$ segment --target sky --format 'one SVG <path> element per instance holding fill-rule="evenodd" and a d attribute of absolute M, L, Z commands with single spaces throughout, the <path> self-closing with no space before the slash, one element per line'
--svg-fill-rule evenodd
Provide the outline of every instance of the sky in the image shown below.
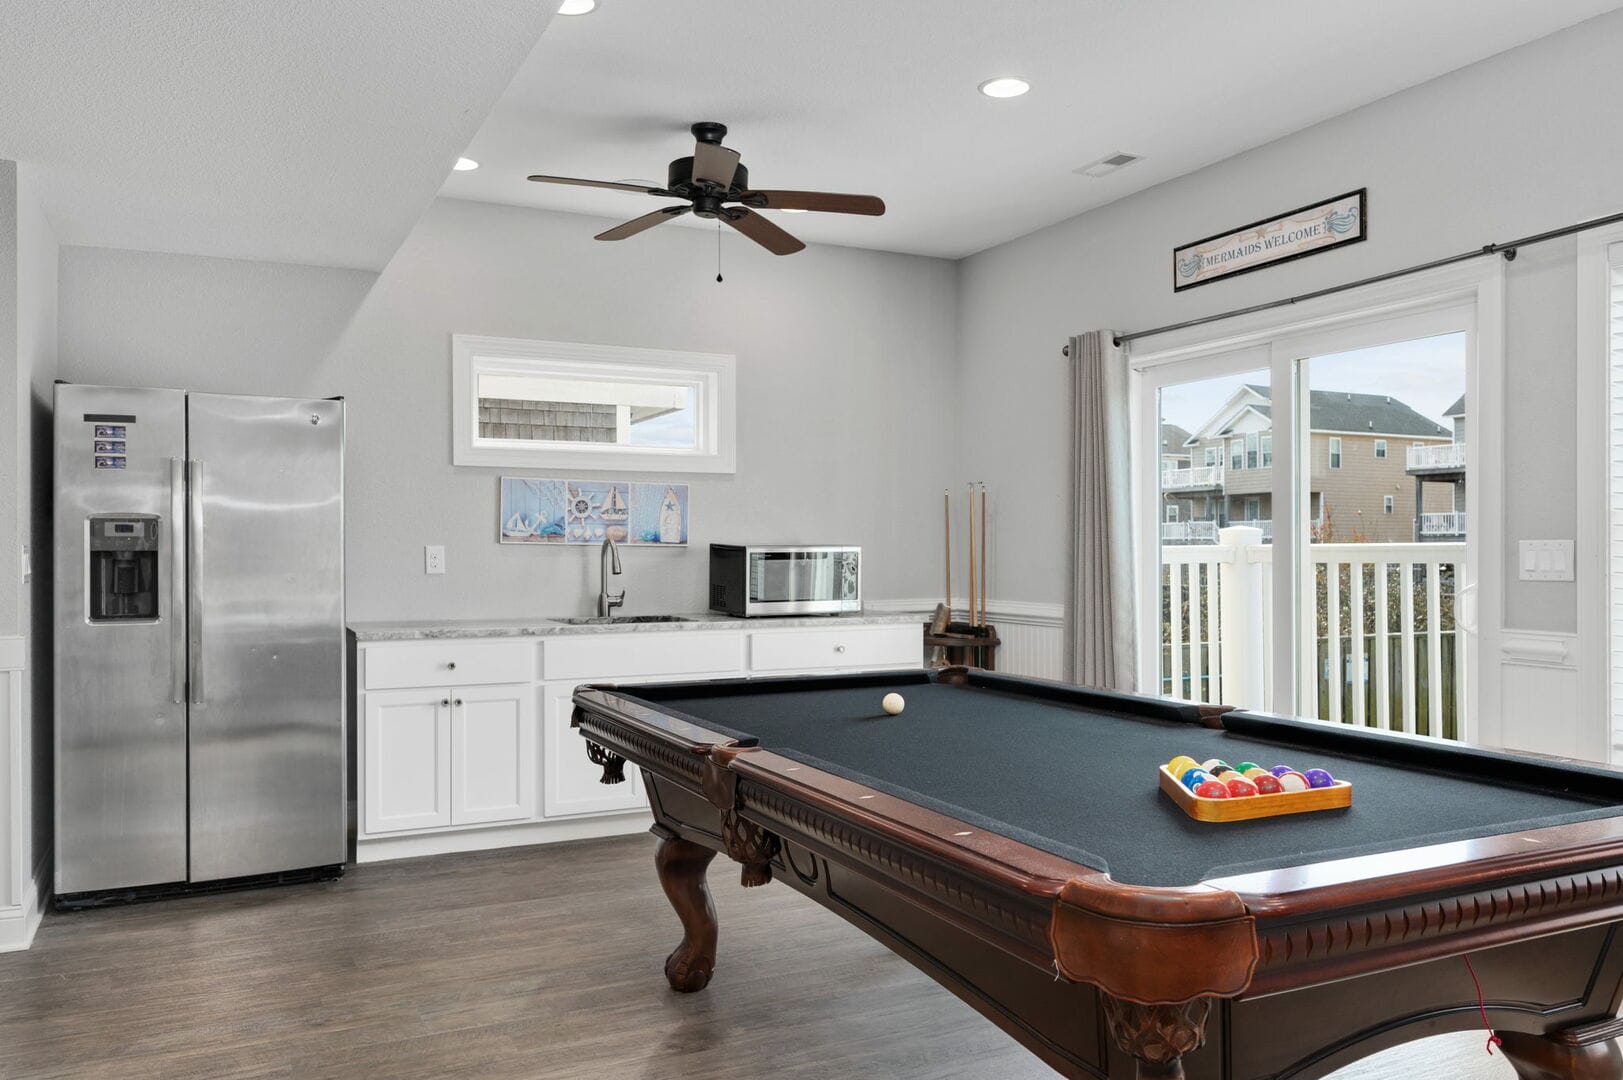
<path fill-rule="evenodd" d="M 1390 395 L 1448 429 L 1453 425 L 1441 414 L 1465 392 L 1466 335 L 1457 333 L 1311 358 L 1307 361 L 1310 389 Z M 1265 369 L 1168 387 L 1161 392 L 1162 420 L 1195 433 L 1242 384 L 1268 384 L 1269 374 Z"/>
<path fill-rule="evenodd" d="M 630 431 L 630 446 L 691 448 L 696 445 L 695 418 L 692 403 L 693 390 L 688 389 L 688 406 L 633 424 Z"/>

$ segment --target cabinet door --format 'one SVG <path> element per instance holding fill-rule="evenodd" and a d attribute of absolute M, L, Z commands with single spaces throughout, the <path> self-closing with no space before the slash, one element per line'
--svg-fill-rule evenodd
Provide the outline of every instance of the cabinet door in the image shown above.
<path fill-rule="evenodd" d="M 448 690 L 419 689 L 368 693 L 363 695 L 365 724 L 364 775 L 362 782 L 365 790 L 364 831 L 369 834 L 451 825 L 451 708 Z"/>
<path fill-rule="evenodd" d="M 523 820 L 534 817 L 536 773 L 536 724 L 533 683 L 451 689 L 452 795 L 451 823 L 458 825 Z"/>
<path fill-rule="evenodd" d="M 543 754 L 543 791 L 544 815 L 549 818 L 603 812 L 638 810 L 648 807 L 640 770 L 628 764 L 625 783 L 609 785 L 601 784 L 602 768 L 589 762 L 584 738 L 570 726 L 576 680 L 542 684 L 544 741 Z"/>

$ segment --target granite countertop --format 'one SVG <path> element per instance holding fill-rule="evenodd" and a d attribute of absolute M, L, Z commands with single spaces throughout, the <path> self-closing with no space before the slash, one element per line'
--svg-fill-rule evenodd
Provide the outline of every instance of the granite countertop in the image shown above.
<path fill-rule="evenodd" d="M 713 612 L 677 613 L 684 622 L 569 624 L 559 619 L 434 620 L 350 623 L 349 628 L 359 642 L 369 642 L 508 637 L 536 637 L 610 633 L 673 632 L 725 629 L 830 628 L 849 626 L 919 623 L 928 618 L 929 613 L 923 611 L 836 615 L 775 617 L 744 619 Z"/>

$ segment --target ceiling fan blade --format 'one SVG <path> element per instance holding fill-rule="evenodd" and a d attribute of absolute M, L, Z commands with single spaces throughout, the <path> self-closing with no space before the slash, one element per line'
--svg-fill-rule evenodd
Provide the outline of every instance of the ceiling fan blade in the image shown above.
<path fill-rule="evenodd" d="M 805 244 L 767 219 L 741 207 L 728 209 L 723 216 L 728 224 L 776 255 L 788 255 L 804 249 Z"/>
<path fill-rule="evenodd" d="M 546 175 L 530 175 L 527 180 L 536 182 L 636 192 L 660 196 L 668 196 L 672 194 L 664 189 L 623 183 L 598 181 Z"/>
<path fill-rule="evenodd" d="M 745 191 L 738 200 L 754 208 L 803 210 L 875 216 L 884 215 L 886 208 L 883 200 L 875 196 L 803 191 Z"/>
<path fill-rule="evenodd" d="M 690 211 L 690 206 L 673 206 L 663 208 L 631 220 L 597 235 L 594 239 L 609 241 L 625 239 Z"/>
<path fill-rule="evenodd" d="M 730 190 L 740 160 L 739 152 L 715 143 L 700 142 L 695 145 L 692 173 L 692 180 L 697 183 L 710 183 L 723 191 Z"/>

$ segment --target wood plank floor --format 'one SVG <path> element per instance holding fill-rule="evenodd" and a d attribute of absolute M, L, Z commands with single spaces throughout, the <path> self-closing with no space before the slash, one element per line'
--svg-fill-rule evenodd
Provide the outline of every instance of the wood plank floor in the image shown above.
<path fill-rule="evenodd" d="M 783 887 L 741 891 L 719 865 L 713 876 L 723 935 L 716 981 L 701 995 L 668 992 L 659 965 L 680 934 L 652 873 L 652 838 L 634 837 L 404 861 L 353 868 L 343 881 L 47 917 L 30 952 L 0 955 L 0 1079 L 112 1080 L 344 1080 L 642 1078 L 649 1080 L 866 1077 L 920 1080 L 1051 1080 L 1056 1075 L 961 1003 L 864 935 Z M 1470 1033 L 1403 1046 L 1336 1074 L 1336 1080 L 1436 1077 L 1451 1080 L 1514 1080 L 1503 1059 L 1484 1056 L 1481 1036 Z M 809 976 L 796 986 L 780 979 L 786 969 Z M 773 961 L 752 969 L 750 957 Z"/>

